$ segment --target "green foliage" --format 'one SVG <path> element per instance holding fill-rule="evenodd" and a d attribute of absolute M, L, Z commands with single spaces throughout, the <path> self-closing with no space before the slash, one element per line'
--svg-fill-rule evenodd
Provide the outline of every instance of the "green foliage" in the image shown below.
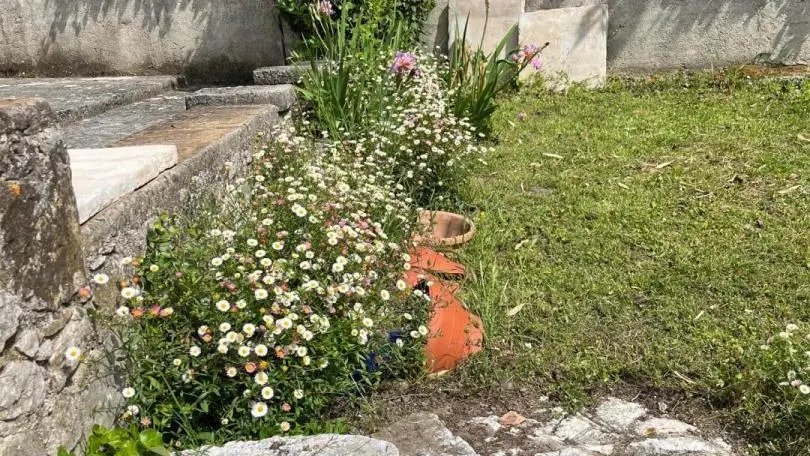
<path fill-rule="evenodd" d="M 341 138 L 345 135 L 364 131 L 369 119 L 380 118 L 389 98 L 396 90 L 392 82 L 394 75 L 381 69 L 388 66 L 394 52 L 403 42 L 402 25 L 396 14 L 390 13 L 385 19 L 376 14 L 363 13 L 352 17 L 353 4 L 346 2 L 340 16 L 335 20 L 313 16 L 317 25 L 314 40 L 317 47 L 324 50 L 324 61 L 319 64 L 313 61 L 310 67 L 303 75 L 303 87 L 298 91 L 302 98 L 310 103 L 320 125 L 328 131 L 333 138 Z"/>
<path fill-rule="evenodd" d="M 228 199 L 213 212 L 203 213 L 189 222 L 165 217 L 152 225 L 147 256 L 134 262 L 136 276 L 121 294 L 135 298 L 119 311 L 128 362 L 126 395 L 140 414 L 124 413 L 123 420 L 147 419 L 173 443 L 182 447 L 290 433 L 311 433 L 340 426 L 324 418 L 335 399 L 367 392 L 386 374 L 419 371 L 427 308 L 424 294 L 409 291 L 401 279 L 405 260 L 404 247 L 415 214 L 380 177 L 336 148 L 331 154 L 319 155 L 311 140 L 279 133 L 277 141 L 262 146 L 254 157 L 254 167 L 248 178 L 229 184 Z M 391 329 L 403 334 L 392 340 Z"/>
<path fill-rule="evenodd" d="M 459 118 L 468 118 L 480 131 L 490 131 L 490 119 L 496 108 L 496 96 L 505 90 L 514 87 L 518 76 L 531 64 L 539 64 L 538 56 L 542 49 L 529 44 L 522 49 L 508 49 L 509 43 L 517 37 L 517 26 L 512 27 L 500 41 L 494 50 L 488 54 L 483 50 L 483 40 L 473 49 L 468 42 L 468 33 L 469 17 L 461 30 L 458 23 L 454 29 L 454 41 L 450 50 L 447 70 L 444 74 L 446 85 L 450 91 L 454 115 Z"/>
<path fill-rule="evenodd" d="M 125 428 L 107 428 L 97 425 L 93 427 L 92 433 L 88 439 L 84 456 L 169 456 L 170 452 L 164 445 L 162 434 L 154 429 L 139 430 L 137 425 L 133 424 Z M 67 451 L 64 447 L 60 447 L 56 456 L 74 456 L 72 452 Z"/>
<path fill-rule="evenodd" d="M 352 9 L 347 18 L 352 26 L 349 30 L 351 34 L 354 24 L 364 21 L 361 17 L 370 17 L 381 21 L 387 20 L 393 15 L 401 18 L 405 40 L 409 43 L 415 43 L 418 39 L 425 21 L 435 5 L 435 0 L 356 0 L 351 8 L 345 7 L 351 2 L 336 0 L 330 3 L 334 11 L 333 16 L 338 17 L 343 15 L 344 10 Z M 324 15 L 311 15 L 313 7 L 317 8 L 319 2 L 310 0 L 278 0 L 277 6 L 287 20 L 297 32 L 302 34 L 306 41 L 315 36 L 318 28 L 318 22 Z M 310 51 L 317 51 L 323 49 L 310 42 Z"/>

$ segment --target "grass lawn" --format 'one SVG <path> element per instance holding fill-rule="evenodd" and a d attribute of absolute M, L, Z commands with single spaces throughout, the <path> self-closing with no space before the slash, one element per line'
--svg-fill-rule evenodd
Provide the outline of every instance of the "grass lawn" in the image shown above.
<path fill-rule="evenodd" d="M 810 84 L 768 82 L 706 74 L 688 78 L 676 76 L 640 83 L 613 80 L 604 91 L 571 90 L 566 94 L 551 94 L 535 87 L 503 101 L 494 121 L 499 143 L 471 179 L 464 197 L 479 209 L 478 236 L 462 253 L 471 273 L 464 287 L 464 301 L 486 321 L 488 350 L 459 373 L 460 381 L 479 386 L 514 380 L 537 382 L 565 402 L 583 403 L 594 390 L 623 385 L 704 397 L 740 419 L 736 424 L 755 441 L 785 430 L 768 430 L 760 411 L 741 412 L 749 400 L 731 386 L 751 369 L 745 356 L 791 323 L 810 323 Z"/>

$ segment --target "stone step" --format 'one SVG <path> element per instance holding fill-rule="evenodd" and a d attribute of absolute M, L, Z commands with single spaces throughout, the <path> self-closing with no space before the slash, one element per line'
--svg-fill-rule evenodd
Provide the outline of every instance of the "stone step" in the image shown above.
<path fill-rule="evenodd" d="M 253 74 L 254 80 L 254 84 L 261 85 L 298 84 L 301 78 L 302 72 L 310 65 L 309 64 L 301 64 L 281 66 L 272 66 L 255 69 Z"/>
<path fill-rule="evenodd" d="M 79 214 L 79 222 L 83 223 L 101 210 L 156 178 L 161 172 L 177 164 L 177 148 L 172 145 L 155 145 L 112 148 L 82 149 L 68 149 L 73 187 Z"/>
<path fill-rule="evenodd" d="M 293 106 L 296 100 L 296 95 L 294 86 L 290 84 L 281 84 L 279 85 L 263 85 L 228 87 L 206 88 L 197 91 L 185 97 L 185 104 L 188 109 L 197 106 L 246 105 L 269 104 L 277 106 L 280 111 L 287 111 Z"/>
<path fill-rule="evenodd" d="M 138 76 L 134 77 L 63 78 L 0 78 L 0 99 L 42 98 L 50 104 L 56 115 L 57 121 L 63 125 L 96 115 L 114 108 L 150 98 L 179 86 L 178 78 L 171 76 Z"/>
<path fill-rule="evenodd" d="M 278 115 L 278 108 L 273 105 L 229 105 L 227 106 L 198 106 L 173 117 L 163 122 L 151 126 L 117 141 L 110 145 L 115 147 L 149 144 L 171 144 L 176 146 L 178 151 L 178 161 L 182 162 L 195 156 L 208 146 L 224 139 L 234 131 L 244 127 L 258 118 L 269 118 L 276 119 Z"/>
<path fill-rule="evenodd" d="M 63 138 L 68 148 L 97 148 L 106 147 L 115 142 L 154 125 L 167 121 L 186 111 L 185 102 L 186 92 L 171 91 L 161 95 L 127 105 L 115 108 L 101 114 L 72 123 L 63 127 Z"/>

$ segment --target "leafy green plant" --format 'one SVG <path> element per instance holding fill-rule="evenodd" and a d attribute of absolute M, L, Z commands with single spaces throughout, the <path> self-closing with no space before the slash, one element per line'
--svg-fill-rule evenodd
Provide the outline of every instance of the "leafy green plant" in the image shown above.
<path fill-rule="evenodd" d="M 360 0 L 355 2 L 349 17 L 350 23 L 354 24 L 358 16 L 376 16 L 381 19 L 387 19 L 392 11 L 402 18 L 408 42 L 414 43 L 418 40 L 424 23 L 431 11 L 435 6 L 435 0 Z M 340 0 L 329 1 L 309 0 L 278 0 L 277 6 L 290 25 L 307 40 L 315 35 L 319 18 L 314 18 L 311 14 L 313 7 L 320 17 L 340 17 L 348 2 Z"/>
<path fill-rule="evenodd" d="M 162 434 L 154 429 L 148 429 L 140 430 L 135 423 L 125 428 L 107 428 L 97 425 L 93 427 L 92 433 L 88 439 L 84 456 L 169 456 L 170 452 L 164 445 Z M 60 446 L 56 456 L 73 456 L 75 454 Z"/>
<path fill-rule="evenodd" d="M 397 195 L 390 180 L 337 143 L 327 146 L 330 153 L 320 154 L 312 141 L 281 130 L 254 155 L 254 166 L 247 178 L 236 179 L 227 189 L 227 200 L 213 212 L 200 214 L 192 221 L 178 221 L 167 216 L 152 225 L 147 256 L 131 261 L 135 276 L 120 292 L 129 301 L 116 312 L 129 359 L 124 396 L 137 413 L 128 410 L 122 420 L 146 420 L 180 447 L 288 433 L 296 434 L 334 427 L 324 415 L 336 399 L 367 392 L 388 372 L 419 369 L 423 342 L 428 330 L 423 325 L 428 307 L 425 294 L 409 289 L 402 278 L 408 259 L 405 244 L 415 219 L 414 210 Z"/>
<path fill-rule="evenodd" d="M 489 131 L 491 117 L 496 108 L 496 96 L 503 91 L 514 86 L 519 75 L 530 65 L 540 69 L 539 55 L 545 47 L 541 48 L 528 44 L 519 49 L 507 49 L 508 44 L 518 32 L 516 26 L 509 30 L 491 53 L 487 54 L 483 49 L 483 37 L 476 48 L 471 48 L 467 41 L 469 21 L 469 16 L 460 31 L 458 22 L 454 30 L 455 38 L 449 53 L 447 69 L 444 74 L 445 81 L 452 97 L 453 111 L 457 118 L 469 118 L 472 124 L 484 131 Z"/>
<path fill-rule="evenodd" d="M 353 5 L 348 2 L 343 5 L 340 17 L 336 20 L 326 19 L 312 14 L 317 25 L 314 40 L 316 46 L 324 50 L 324 60 L 320 62 L 312 61 L 310 67 L 304 72 L 299 93 L 311 106 L 321 127 L 328 131 L 336 139 L 362 130 L 368 119 L 380 118 L 389 98 L 397 89 L 393 83 L 394 75 L 381 69 L 388 65 L 393 51 L 403 44 L 402 24 L 395 12 L 390 12 L 385 21 L 376 14 L 360 14 L 352 20 Z"/>

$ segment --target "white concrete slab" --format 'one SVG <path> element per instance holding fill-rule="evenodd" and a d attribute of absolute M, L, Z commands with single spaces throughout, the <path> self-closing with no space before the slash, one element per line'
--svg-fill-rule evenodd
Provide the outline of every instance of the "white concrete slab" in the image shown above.
<path fill-rule="evenodd" d="M 593 88 L 603 85 L 606 76 L 607 54 L 608 4 L 598 4 L 578 7 L 542 10 L 522 14 L 520 18 L 520 39 L 522 43 L 532 43 L 542 46 L 546 41 L 550 43 L 541 56 L 543 63 L 542 73 L 555 87 L 567 82 L 584 82 Z M 526 78 L 537 72 L 530 66 L 520 77 Z"/>
<path fill-rule="evenodd" d="M 455 41 L 455 31 L 458 23 L 459 35 L 463 32 L 466 20 L 469 14 L 469 20 L 467 28 L 467 42 L 472 48 L 477 48 L 483 37 L 483 49 L 487 52 L 493 51 L 505 35 L 509 32 L 511 28 L 517 26 L 520 18 L 524 11 L 524 0 L 449 0 L 448 20 L 449 34 L 449 46 Z M 518 44 L 517 33 L 515 33 L 507 46 L 507 52 L 516 48 Z"/>
<path fill-rule="evenodd" d="M 176 145 L 149 145 L 139 146 L 90 149 L 68 149 L 72 174 L 72 182 L 77 201 L 80 223 L 83 223 L 106 207 L 154 179 L 163 171 L 175 165 L 178 159 Z"/>

